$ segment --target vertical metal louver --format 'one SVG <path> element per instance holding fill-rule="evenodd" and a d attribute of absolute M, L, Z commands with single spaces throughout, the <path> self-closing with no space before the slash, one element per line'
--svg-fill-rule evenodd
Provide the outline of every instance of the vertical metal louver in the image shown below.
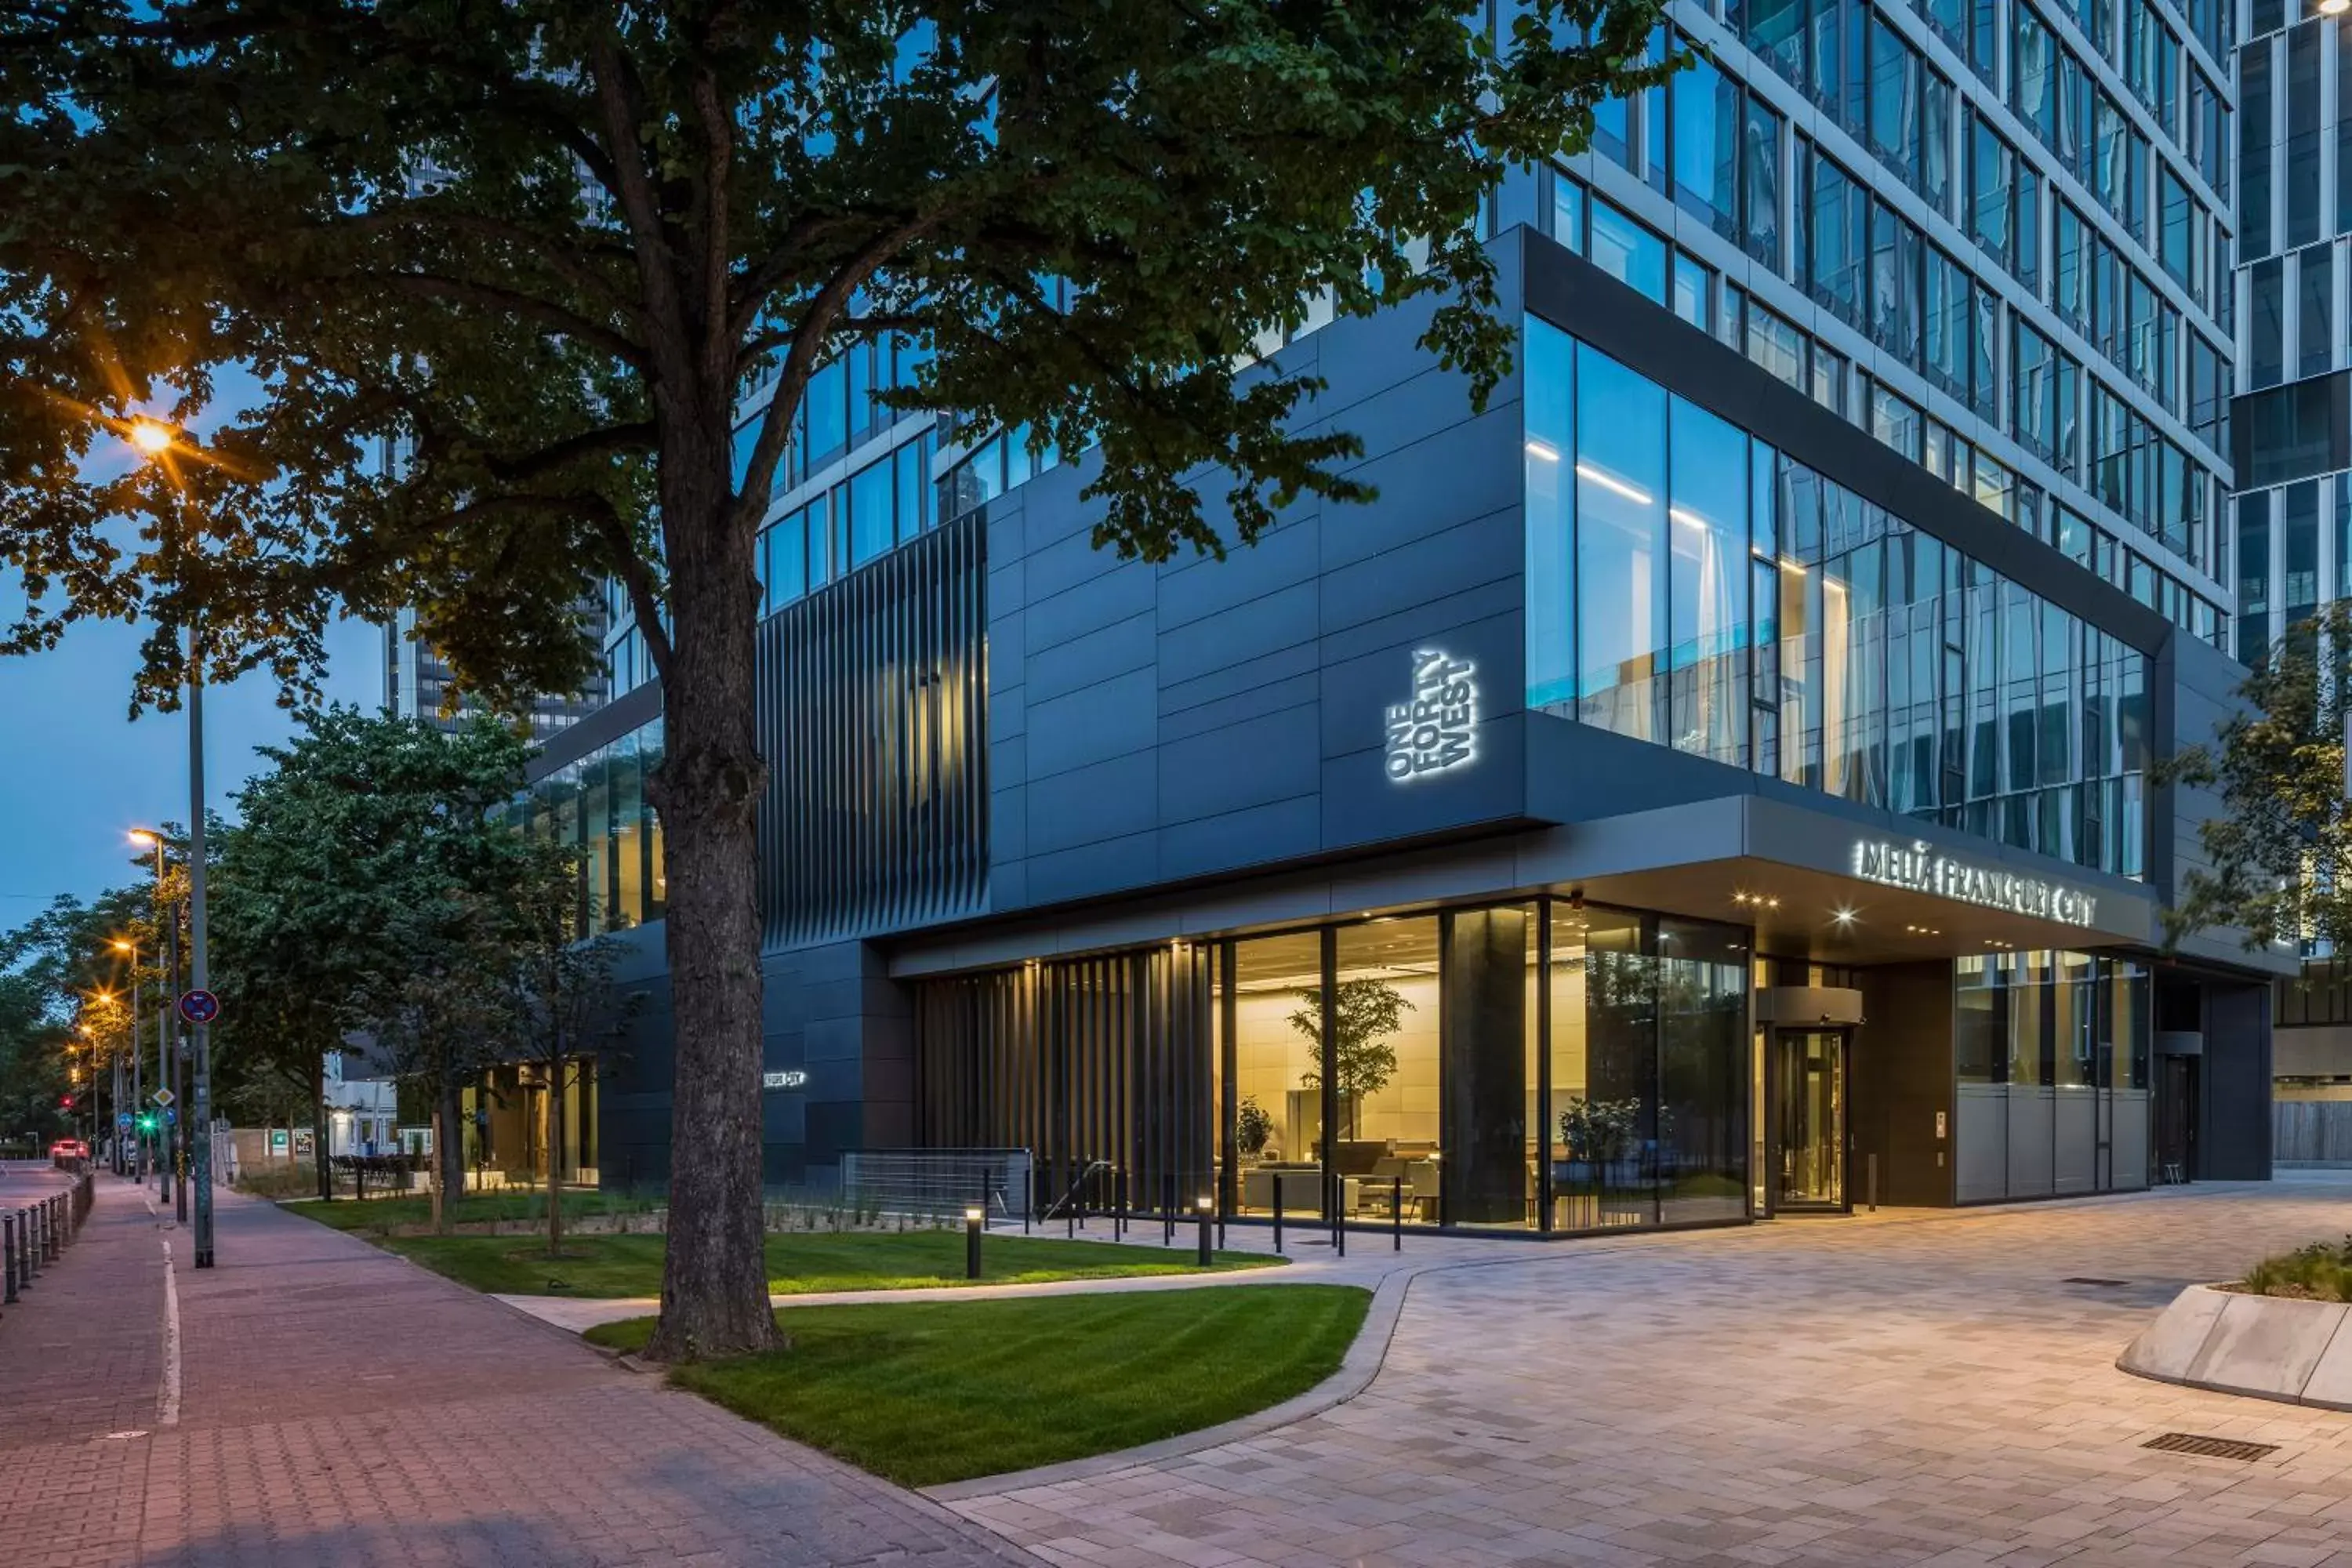
<path fill-rule="evenodd" d="M 1213 1186 L 1211 950 L 1181 946 L 1103 954 L 923 982 L 916 985 L 916 1135 L 923 1147 L 1025 1147 L 1034 1153 L 1042 1198 L 1050 1202 L 1078 1183 L 1089 1205 L 1100 1206 L 1124 1196 L 1132 1209 L 1185 1211 Z"/>
<path fill-rule="evenodd" d="M 777 614 L 760 627 L 759 740 L 771 771 L 759 824 L 765 939 L 772 948 L 877 932 L 981 910 L 988 873 L 987 829 L 984 512 L 943 526 Z"/>

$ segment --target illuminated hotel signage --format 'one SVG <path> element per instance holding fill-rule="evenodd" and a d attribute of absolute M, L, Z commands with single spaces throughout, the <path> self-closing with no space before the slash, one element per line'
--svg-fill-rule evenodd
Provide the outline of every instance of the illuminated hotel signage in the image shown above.
<path fill-rule="evenodd" d="M 804 1069 L 763 1070 L 762 1077 L 762 1089 L 768 1090 L 799 1089 L 804 1087 L 808 1076 Z"/>
<path fill-rule="evenodd" d="M 1405 783 L 1475 762 L 1477 690 L 1475 664 L 1438 649 L 1424 648 L 1412 651 L 1411 700 L 1387 707 L 1384 769 L 1391 783 Z"/>
<path fill-rule="evenodd" d="M 2017 914 L 2076 926 L 2090 926 L 2095 919 L 2096 898 L 2090 893 L 2029 876 L 1977 865 L 1936 851 L 1925 841 L 1860 840 L 1853 846 L 1853 873 L 1862 879 Z"/>

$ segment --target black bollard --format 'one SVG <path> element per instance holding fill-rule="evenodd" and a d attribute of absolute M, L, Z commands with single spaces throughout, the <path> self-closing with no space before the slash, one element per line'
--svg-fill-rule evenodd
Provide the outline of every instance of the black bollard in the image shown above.
<path fill-rule="evenodd" d="M 1272 1189 L 1274 1225 L 1274 1250 L 1280 1256 L 1283 1252 L 1283 1207 L 1282 1173 L 1278 1172 L 1272 1174 Z"/>
<path fill-rule="evenodd" d="M 0 1213 L 0 1304 L 15 1303 L 17 1300 L 17 1262 L 15 1215 Z"/>
<path fill-rule="evenodd" d="M 985 1219 L 985 1209 L 974 1207 L 965 1209 L 967 1240 L 966 1279 L 976 1281 L 982 1278 L 982 1236 Z"/>
<path fill-rule="evenodd" d="M 1196 1207 L 1198 1226 L 1197 1247 L 1197 1264 L 1203 1268 L 1211 1268 L 1213 1262 L 1212 1237 L 1212 1219 L 1213 1202 L 1209 1196 L 1203 1195 L 1197 1200 Z"/>
<path fill-rule="evenodd" d="M 1391 1208 L 1392 1223 L 1392 1250 L 1402 1252 L 1402 1179 L 1401 1175 L 1393 1178 Z"/>

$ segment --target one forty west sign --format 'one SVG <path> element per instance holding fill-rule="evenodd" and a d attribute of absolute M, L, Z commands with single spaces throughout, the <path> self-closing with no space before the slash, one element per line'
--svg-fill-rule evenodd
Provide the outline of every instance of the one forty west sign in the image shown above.
<path fill-rule="evenodd" d="M 1853 850 L 1853 874 L 1862 879 L 2076 927 L 2094 923 L 2096 898 L 2088 892 L 2035 878 L 1973 864 L 1933 850 L 1926 841 L 1903 842 L 1875 839 L 1857 841 Z"/>
<path fill-rule="evenodd" d="M 1412 683 L 1409 700 L 1388 706 L 1385 716 L 1385 772 L 1391 783 L 1406 783 L 1469 763 L 1475 760 L 1477 695 L 1475 664 L 1438 649 L 1416 649 L 1411 654 Z"/>

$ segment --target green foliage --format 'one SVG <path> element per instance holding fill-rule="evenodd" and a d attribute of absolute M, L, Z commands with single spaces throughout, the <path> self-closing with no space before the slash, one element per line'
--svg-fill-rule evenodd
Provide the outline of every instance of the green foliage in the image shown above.
<path fill-rule="evenodd" d="M 1399 1060 L 1390 1038 L 1402 1027 L 1403 1014 L 1415 1006 L 1387 981 L 1373 976 L 1338 982 L 1333 1016 L 1333 1072 L 1340 1104 L 1344 1136 L 1354 1137 L 1363 1099 L 1385 1087 L 1396 1071 Z M 1307 1042 L 1310 1064 L 1299 1079 L 1304 1088 L 1319 1089 L 1322 1081 L 1321 1016 L 1323 994 L 1319 986 L 1299 992 L 1304 1005 L 1288 1016 L 1287 1022 Z"/>
<path fill-rule="evenodd" d="M 960 1226 L 950 1230 L 928 1226 L 891 1231 L 804 1230 L 766 1236 L 766 1284 L 772 1294 L 805 1294 L 856 1289 L 932 1289 L 964 1286 L 965 1237 Z M 1160 1276 L 1197 1271 L 1193 1252 L 992 1233 L 984 1243 L 982 1284 L 1043 1283 L 1055 1280 Z M 386 1237 L 383 1245 L 474 1289 L 493 1293 L 547 1293 L 548 1257 L 543 1244 L 516 1237 Z M 563 1238 L 569 1262 L 559 1272 L 566 1294 L 601 1298 L 653 1298 L 660 1293 L 666 1237 L 657 1234 L 567 1236 Z M 1281 1261 L 1258 1254 L 1219 1253 L 1212 1268 L 1216 1271 L 1272 1266 Z"/>
<path fill-rule="evenodd" d="M 2293 1297 L 2338 1302 L 2352 1301 L 2352 1234 L 2347 1234 L 2340 1244 L 2315 1243 L 2289 1254 L 2264 1259 L 2250 1269 L 2241 1281 L 2244 1289 L 2253 1294 Z"/>
<path fill-rule="evenodd" d="M 434 1079 L 471 1071 L 485 1048 L 512 1042 L 514 956 L 533 930 L 524 889 L 542 870 L 541 849 L 489 814 L 518 788 L 529 746 L 509 731 L 483 720 L 448 735 L 427 723 L 336 708 L 308 717 L 289 745 L 264 752 L 273 764 L 240 795 L 241 823 L 222 832 L 211 898 L 215 987 L 224 996 L 223 1061 L 271 1068 L 307 1095 L 321 1052 L 341 1048 L 348 1034 L 371 1033 L 397 1070 Z"/>
<path fill-rule="evenodd" d="M 2218 808 L 2199 827 L 2207 867 L 2191 867 L 2180 879 L 2178 904 L 2164 913 L 2168 943 L 2203 928 L 2233 928 L 2250 951 L 2273 940 L 2352 942 L 2352 801 L 2346 798 L 2345 741 L 2352 703 L 2347 656 L 2352 656 L 2352 608 L 2338 603 L 2294 627 L 2252 668 L 2237 691 L 2242 704 L 2222 725 L 2214 743 L 2189 748 L 2151 770 L 2153 781 L 2218 795 Z"/>
<path fill-rule="evenodd" d="M 1254 1096 L 1244 1096 L 1236 1110 L 1234 1132 L 1235 1142 L 1241 1153 L 1253 1157 L 1262 1152 L 1270 1139 L 1274 1125 L 1272 1118 L 1258 1103 Z"/>
<path fill-rule="evenodd" d="M 1612 1100 L 1589 1099 L 1581 1095 L 1570 1095 L 1559 1117 L 1561 1138 L 1572 1161 L 1602 1161 L 1619 1158 L 1630 1151 L 1637 1138 L 1643 1103 L 1638 1097 Z"/>
<path fill-rule="evenodd" d="M 1111 1452 L 1230 1421 L 1304 1392 L 1338 1371 L 1363 1322 L 1370 1294 L 1349 1286 L 1286 1285 L 1068 1296 L 1038 1300 L 791 1308 L 777 1314 L 791 1351 L 679 1367 L 677 1383 L 796 1440 L 811 1444 L 905 1486 L 927 1486 Z M 591 1341 L 626 1351 L 643 1347 L 652 1328 L 649 1318 L 590 1330 Z"/>
<path fill-rule="evenodd" d="M 1260 335 L 1300 325 L 1318 297 L 1342 316 L 1425 299 L 1427 343 L 1482 400 L 1505 369 L 1513 332 L 1493 316 L 1493 267 L 1475 237 L 1479 202 L 1507 166 L 1582 148 L 1596 103 L 1673 68 L 1643 64 L 1655 0 L 1526 0 L 1499 37 L 1451 0 L 1382 0 L 1344 7 L 1045 0 L 929 14 L 903 4 L 618 7 L 561 0 L 196 0 L 151 9 L 121 0 L 57 0 L 0 18 L 0 557 L 20 567 L 34 595 L 12 646 L 45 647 L 75 620 L 143 616 L 155 626 L 143 692 L 170 701 L 184 658 L 172 637 L 201 606 L 220 672 L 259 661 L 299 683 L 336 602 L 380 616 L 406 603 L 467 680 L 510 698 L 574 685 L 589 657 L 571 609 L 607 573 L 628 584 L 657 665 L 669 658 L 657 600 L 677 619 L 750 616 L 751 584 L 700 577 L 714 531 L 744 537 L 757 523 L 809 375 L 849 343 L 899 333 L 928 356 L 913 401 L 1077 452 L 1100 444 L 1098 542 L 1150 558 L 1251 540 L 1299 495 L 1360 500 L 1351 436 L 1292 419 L 1315 380 L 1246 368 Z M 165 485 L 116 461 L 85 464 L 142 405 L 193 414 L 235 366 L 259 374 L 259 395 Z M 740 479 L 730 474 L 729 405 L 767 366 L 780 386 Z M 1231 476 L 1213 499 L 1189 483 L 1212 462 Z M 141 520 L 136 542 L 105 526 L 114 515 Z M 716 505 L 688 505 L 687 473 Z"/>

